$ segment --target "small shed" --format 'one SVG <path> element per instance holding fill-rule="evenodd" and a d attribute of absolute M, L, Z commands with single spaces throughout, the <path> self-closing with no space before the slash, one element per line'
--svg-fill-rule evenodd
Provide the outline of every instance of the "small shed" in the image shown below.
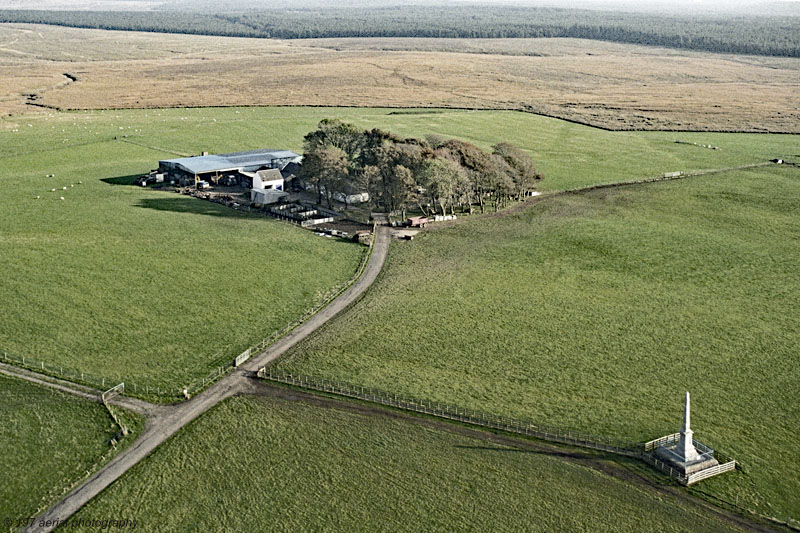
<path fill-rule="evenodd" d="M 354 204 L 365 203 L 369 201 L 369 193 L 367 192 L 347 193 L 341 192 L 337 192 L 333 194 L 335 200 L 349 205 Z"/>
<path fill-rule="evenodd" d="M 261 205 L 268 205 L 277 203 L 282 199 L 288 197 L 288 193 L 274 189 L 257 189 L 253 188 L 250 192 L 251 203 Z"/>

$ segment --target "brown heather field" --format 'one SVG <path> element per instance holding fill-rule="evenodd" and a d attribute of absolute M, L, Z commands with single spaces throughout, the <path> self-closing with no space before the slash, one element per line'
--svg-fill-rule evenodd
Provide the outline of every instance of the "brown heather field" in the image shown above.
<path fill-rule="evenodd" d="M 503 108 L 525 110 L 611 129 L 761 131 L 800 133 L 800 59 L 710 54 L 571 39 L 460 40 L 456 39 L 330 39 L 289 41 L 88 30 L 44 26 L 0 24 L 0 116 L 35 110 L 31 103 L 65 109 L 186 106 L 291 105 Z M 65 73 L 78 79 L 70 82 Z"/>

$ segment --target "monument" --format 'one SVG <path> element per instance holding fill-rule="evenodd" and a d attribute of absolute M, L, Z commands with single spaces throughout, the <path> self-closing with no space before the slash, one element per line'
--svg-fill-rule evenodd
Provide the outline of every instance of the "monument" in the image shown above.
<path fill-rule="evenodd" d="M 664 445 L 657 449 L 656 454 L 659 458 L 670 464 L 674 468 L 680 470 L 682 474 L 688 475 L 719 464 L 714 457 L 714 451 L 694 441 L 690 423 L 690 394 L 686 391 L 684 404 L 683 423 L 680 433 L 667 440 Z M 699 453 L 695 444 L 702 446 Z"/>

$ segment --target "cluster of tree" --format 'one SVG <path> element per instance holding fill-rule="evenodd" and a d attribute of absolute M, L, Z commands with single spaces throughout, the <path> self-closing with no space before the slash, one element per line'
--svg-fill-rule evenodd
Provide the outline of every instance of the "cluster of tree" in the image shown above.
<path fill-rule="evenodd" d="M 488 202 L 494 203 L 495 211 L 514 199 L 522 199 L 542 177 L 528 154 L 510 143 L 495 144 L 491 153 L 467 142 L 430 136 L 425 140 L 400 137 L 379 129 L 361 130 L 351 124 L 326 119 L 304 138 L 304 156 L 299 178 L 315 187 L 319 202 L 327 201 L 329 208 L 340 193 L 342 198 L 361 191 L 368 192 L 373 206 L 391 213 L 398 212 L 405 220 L 408 208 L 417 208 L 425 215 L 455 213 L 456 209 L 472 212 L 476 203 L 484 213 Z"/>
<path fill-rule="evenodd" d="M 222 14 L 194 12 L 149 12 L 0 10 L 0 22 L 27 22 L 91 28 L 274 38 L 373 37 L 515 38 L 548 37 L 569 37 L 718 52 L 800 57 L 800 17 L 737 16 L 715 17 L 681 17 L 653 14 L 509 6 L 419 6 L 419 5 L 364 8 L 271 9 Z"/>

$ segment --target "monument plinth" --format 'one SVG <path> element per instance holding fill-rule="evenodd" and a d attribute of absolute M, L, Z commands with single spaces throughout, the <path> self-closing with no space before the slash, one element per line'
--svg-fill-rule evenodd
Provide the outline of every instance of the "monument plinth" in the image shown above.
<path fill-rule="evenodd" d="M 690 394 L 686 391 L 685 398 L 683 420 L 683 425 L 676 441 L 667 442 L 656 450 L 656 455 L 663 460 L 686 475 L 700 471 L 718 464 L 713 451 L 695 442 L 693 438 L 693 432 L 690 426 Z M 695 444 L 702 446 L 699 453 Z"/>

